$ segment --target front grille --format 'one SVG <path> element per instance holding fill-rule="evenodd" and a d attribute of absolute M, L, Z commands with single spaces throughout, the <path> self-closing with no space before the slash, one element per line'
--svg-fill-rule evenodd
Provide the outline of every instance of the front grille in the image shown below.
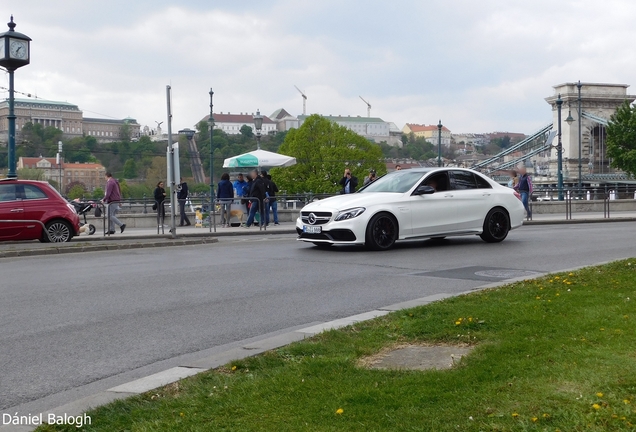
<path fill-rule="evenodd" d="M 301 214 L 301 220 L 304 224 L 311 225 L 320 225 L 328 223 L 330 221 L 332 214 L 331 212 L 310 212 L 303 211 Z M 315 221 L 313 224 L 309 222 L 310 214 L 313 214 L 315 217 Z"/>
<path fill-rule="evenodd" d="M 351 230 L 345 229 L 340 229 L 328 231 L 325 231 L 319 234 L 304 233 L 300 228 L 296 228 L 300 239 L 316 240 L 339 241 L 345 241 L 352 242 L 356 241 L 355 234 Z"/>

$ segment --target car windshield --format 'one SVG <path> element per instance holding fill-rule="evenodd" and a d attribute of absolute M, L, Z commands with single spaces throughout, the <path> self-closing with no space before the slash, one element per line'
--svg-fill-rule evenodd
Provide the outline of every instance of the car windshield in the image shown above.
<path fill-rule="evenodd" d="M 379 192 L 400 193 L 404 193 L 410 190 L 426 173 L 419 171 L 402 170 L 390 173 L 378 179 L 358 192 L 361 193 L 372 193 Z"/>

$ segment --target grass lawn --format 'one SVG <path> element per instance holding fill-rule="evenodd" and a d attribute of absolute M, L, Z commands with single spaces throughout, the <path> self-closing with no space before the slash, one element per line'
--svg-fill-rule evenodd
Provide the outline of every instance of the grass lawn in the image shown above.
<path fill-rule="evenodd" d="M 90 412 L 93 423 L 86 431 L 423 431 L 636 431 L 636 259 L 517 283 L 430 304 L 323 334 L 256 357 L 245 359 L 130 399 L 118 401 Z M 410 343 L 419 344 L 472 345 L 475 349 L 452 369 L 435 371 L 396 371 L 369 369 L 359 366 L 360 360 L 390 346 Z M 42 426 L 37 431 L 75 431 L 76 427 Z"/>

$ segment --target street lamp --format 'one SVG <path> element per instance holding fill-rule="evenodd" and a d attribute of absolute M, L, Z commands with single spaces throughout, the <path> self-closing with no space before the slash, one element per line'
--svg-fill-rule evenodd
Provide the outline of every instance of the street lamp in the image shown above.
<path fill-rule="evenodd" d="M 441 154 L 441 137 L 442 127 L 441 118 L 437 126 L 438 130 L 438 167 L 441 167 L 442 165 Z"/>
<path fill-rule="evenodd" d="M 17 69 L 30 63 L 30 42 L 32 39 L 25 35 L 14 30 L 16 25 L 11 14 L 11 19 L 8 25 L 10 31 L 0 34 L 0 66 L 5 67 L 9 74 L 9 113 L 7 117 L 8 121 L 8 178 L 17 178 L 16 169 L 15 146 L 16 124 L 16 118 L 14 110 L 14 71 Z"/>
<path fill-rule="evenodd" d="M 562 164 L 563 166 L 562 157 L 562 142 L 561 119 L 561 111 L 563 102 L 559 93 L 556 101 L 558 117 L 558 133 L 557 156 L 557 173 L 558 195 L 558 200 L 563 202 L 563 179 Z"/>
<path fill-rule="evenodd" d="M 213 114 L 213 97 L 214 93 L 211 87 L 209 92 L 210 98 L 210 113 L 209 117 L 210 141 L 210 213 L 208 214 L 213 215 L 213 209 L 215 196 L 213 176 L 214 162 L 213 137 L 213 130 L 215 124 Z"/>
<path fill-rule="evenodd" d="M 261 131 L 263 120 L 263 118 L 258 109 L 257 110 L 256 115 L 253 116 L 253 119 L 256 130 L 257 148 L 259 151 L 260 149 Z"/>
<path fill-rule="evenodd" d="M 579 79 L 577 84 L 578 94 L 578 184 L 579 194 L 582 189 L 582 166 L 581 162 L 582 154 L 582 126 L 581 95 L 581 89 L 582 85 Z"/>
<path fill-rule="evenodd" d="M 62 186 L 63 182 L 62 175 L 62 168 L 63 156 L 62 158 L 63 145 L 62 140 L 58 141 L 58 145 L 57 162 L 59 170 L 59 191 L 61 195 L 62 193 Z"/>

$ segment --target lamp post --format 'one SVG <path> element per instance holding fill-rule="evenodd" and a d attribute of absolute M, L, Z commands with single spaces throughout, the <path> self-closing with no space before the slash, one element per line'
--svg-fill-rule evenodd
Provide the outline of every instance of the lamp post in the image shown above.
<path fill-rule="evenodd" d="M 558 196 L 558 201 L 563 201 L 563 190 L 562 153 L 562 142 L 561 119 L 561 111 L 563 102 L 559 93 L 556 103 L 558 116 L 558 130 L 557 137 L 558 135 L 557 154 L 557 174 Z"/>
<path fill-rule="evenodd" d="M 441 118 L 437 126 L 438 130 L 438 167 L 441 167 L 442 165 L 441 154 L 441 137 L 442 127 Z"/>
<path fill-rule="evenodd" d="M 257 110 L 256 115 L 253 116 L 253 119 L 256 130 L 257 150 L 260 150 L 261 130 L 262 128 L 263 118 L 258 109 Z"/>
<path fill-rule="evenodd" d="M 61 195 L 62 193 L 62 183 L 63 185 L 62 176 L 62 168 L 63 156 L 62 158 L 63 145 L 62 140 L 58 141 L 58 147 L 57 162 L 59 170 L 59 191 Z"/>
<path fill-rule="evenodd" d="M 213 115 L 213 97 L 214 93 L 211 87 L 209 92 L 210 98 L 210 113 L 209 117 L 210 141 L 210 215 L 212 215 L 215 196 L 213 176 L 214 176 L 214 161 L 213 138 L 213 131 L 215 123 Z"/>
<path fill-rule="evenodd" d="M 579 79 L 577 84 L 578 94 L 578 184 L 579 194 L 582 189 L 582 166 L 581 162 L 582 156 L 582 126 L 581 95 L 581 91 L 582 85 Z"/>
<path fill-rule="evenodd" d="M 10 31 L 0 34 L 0 66 L 4 67 L 8 71 L 9 77 L 9 112 L 7 117 L 8 121 L 8 178 L 17 178 L 15 152 L 16 118 L 14 110 L 14 71 L 17 69 L 30 63 L 30 44 L 31 38 L 14 30 L 16 25 L 13 21 L 13 15 L 8 25 Z"/>

